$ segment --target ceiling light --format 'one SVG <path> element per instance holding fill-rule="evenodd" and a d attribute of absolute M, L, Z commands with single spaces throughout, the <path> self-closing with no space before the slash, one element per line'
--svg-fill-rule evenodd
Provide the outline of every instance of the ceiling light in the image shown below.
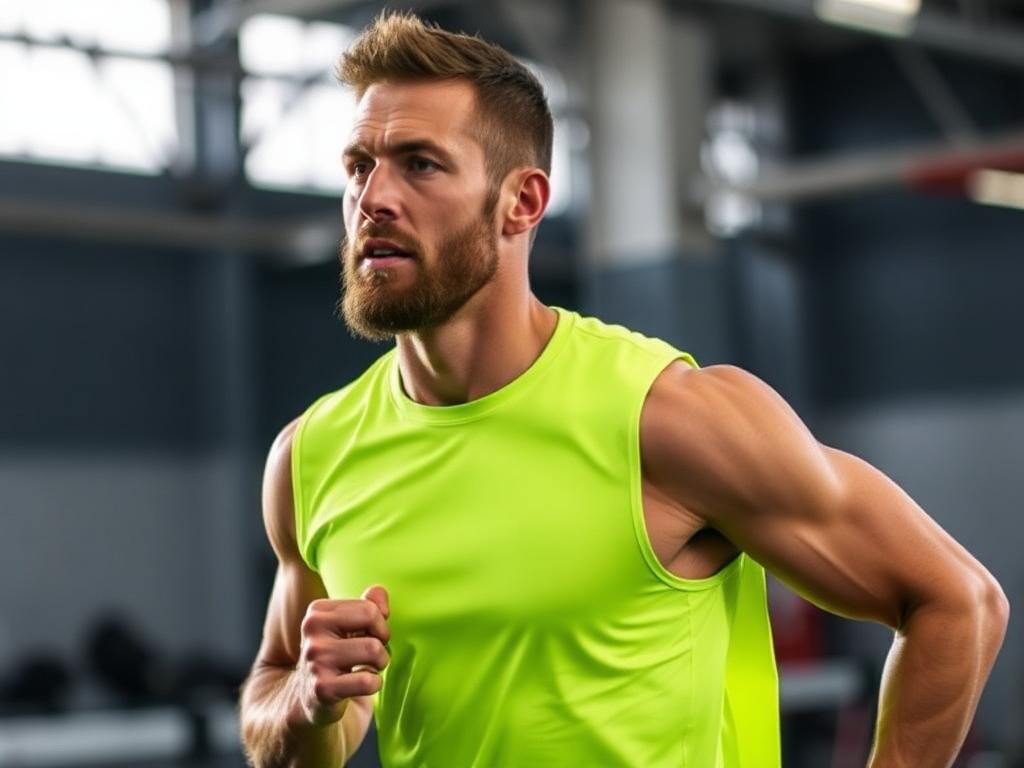
<path fill-rule="evenodd" d="M 911 31 L 915 19 L 920 10 L 921 0 L 816 0 L 815 13 L 823 20 L 836 24 L 874 31 L 890 35 L 905 36 Z"/>
<path fill-rule="evenodd" d="M 967 188 L 969 196 L 976 202 L 991 205 L 1024 209 L 1024 174 L 991 169 L 981 169 L 970 176 L 967 181 Z"/>

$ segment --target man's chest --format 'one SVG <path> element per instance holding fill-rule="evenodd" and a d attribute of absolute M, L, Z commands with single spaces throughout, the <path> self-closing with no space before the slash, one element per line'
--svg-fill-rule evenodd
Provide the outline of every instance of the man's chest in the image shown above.
<path fill-rule="evenodd" d="M 462 439 L 448 443 L 436 456 L 407 442 L 376 454 L 351 454 L 346 473 L 317 496 L 315 516 L 324 522 L 316 548 L 316 560 L 331 597 L 358 595 L 373 582 L 387 586 L 396 604 L 410 599 L 403 616 L 412 622 L 447 622 L 465 616 L 498 625 L 517 620 L 527 623 L 564 622 L 609 610 L 609 603 L 626 599 L 651 579 L 637 545 L 630 479 L 625 469 L 602 456 L 569 451 L 564 445 L 509 451 L 499 441 Z"/>

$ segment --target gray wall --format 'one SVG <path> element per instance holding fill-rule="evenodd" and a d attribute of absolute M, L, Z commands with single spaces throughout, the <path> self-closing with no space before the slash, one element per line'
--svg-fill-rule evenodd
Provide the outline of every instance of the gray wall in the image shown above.
<path fill-rule="evenodd" d="M 131 618 L 155 645 L 175 655 L 197 648 L 234 657 L 249 643 L 240 633 L 246 583 L 223 561 L 236 555 L 225 551 L 224 521 L 230 474 L 221 455 L 122 454 L 93 451 L 86 453 L 0 455 L 0 530 L 0 561 L 5 565 L 0 587 L 0 666 L 28 653 L 53 652 L 73 663 L 78 661 L 87 627 L 102 613 L 110 610 Z M 258 510 L 252 510 L 254 525 L 258 520 Z"/>

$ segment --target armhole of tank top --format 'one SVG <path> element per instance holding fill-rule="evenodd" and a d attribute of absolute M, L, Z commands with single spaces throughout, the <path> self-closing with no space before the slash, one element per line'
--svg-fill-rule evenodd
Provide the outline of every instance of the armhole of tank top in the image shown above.
<path fill-rule="evenodd" d="M 684 578 L 672 573 L 661 563 L 654 551 L 647 530 L 643 509 L 641 452 L 640 445 L 640 424 L 643 408 L 655 380 L 673 361 L 682 360 L 696 369 L 697 365 L 690 354 L 677 351 L 674 355 L 661 357 L 652 368 L 643 390 L 642 396 L 638 397 L 633 412 L 630 416 L 629 434 L 630 507 L 636 539 L 643 558 L 654 575 L 667 586 L 684 591 L 699 591 L 715 587 L 738 572 L 744 556 L 742 552 L 712 576 L 699 579 Z"/>
<path fill-rule="evenodd" d="M 315 572 L 319 572 L 312 553 L 308 550 L 307 521 L 302 483 L 301 464 L 301 448 L 306 426 L 317 407 L 333 393 L 329 393 L 317 399 L 301 416 L 298 424 L 293 435 L 290 465 L 296 539 L 296 543 L 300 556 L 309 568 Z"/>

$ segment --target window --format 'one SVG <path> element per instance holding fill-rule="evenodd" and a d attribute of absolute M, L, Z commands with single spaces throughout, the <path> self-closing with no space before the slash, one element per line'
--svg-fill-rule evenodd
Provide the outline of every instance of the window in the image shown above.
<path fill-rule="evenodd" d="M 354 31 L 340 25 L 317 22 L 309 23 L 283 16 L 257 15 L 248 20 L 239 32 L 240 55 L 243 68 L 251 74 L 242 83 L 241 141 L 248 148 L 244 170 L 254 186 L 338 194 L 344 188 L 345 176 L 340 154 L 355 110 L 352 95 L 334 81 L 332 73 L 338 58 L 354 37 Z"/>
<path fill-rule="evenodd" d="M 759 201 L 737 189 L 756 180 L 761 161 L 756 144 L 758 133 L 763 131 L 763 120 L 752 105 L 723 99 L 710 110 L 707 120 L 707 134 L 701 148 L 701 159 L 706 176 L 712 183 L 705 205 L 705 220 L 708 231 L 716 237 L 733 237 L 757 225 L 762 221 L 763 211 Z"/>
<path fill-rule="evenodd" d="M 158 57 L 168 50 L 172 32 L 168 0 L 89 0 L 9 0 L 0 4 L 0 80 L 0 101 L 4 106 L 4 119 L 0 121 L 0 156 L 44 162 L 54 162 L 154 174 L 165 169 L 179 148 L 174 109 L 173 69 Z"/>

